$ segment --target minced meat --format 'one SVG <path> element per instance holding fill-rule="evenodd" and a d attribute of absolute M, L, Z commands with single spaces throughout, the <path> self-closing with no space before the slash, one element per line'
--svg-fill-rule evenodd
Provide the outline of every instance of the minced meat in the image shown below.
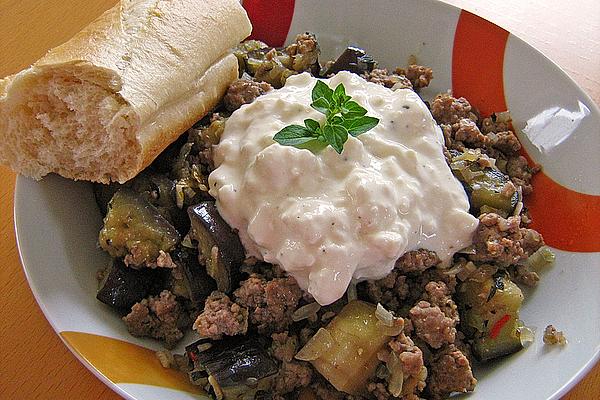
<path fill-rule="evenodd" d="M 243 105 L 253 102 L 256 98 L 265 93 L 272 90 L 272 86 L 266 82 L 259 82 L 248 79 L 236 79 L 229 87 L 223 99 L 225 107 L 228 111 L 232 112 L 238 109 Z"/>
<path fill-rule="evenodd" d="M 508 159 L 506 167 L 506 173 L 516 185 L 522 187 L 523 196 L 531 193 L 533 189 L 531 182 L 532 176 L 540 170 L 539 166 L 530 167 L 526 159 L 522 156 L 515 156 Z"/>
<path fill-rule="evenodd" d="M 396 262 L 395 267 L 398 270 L 403 273 L 422 272 L 440 263 L 440 260 L 436 253 L 425 249 L 418 249 L 420 250 L 410 251 L 401 256 Z"/>
<path fill-rule="evenodd" d="M 479 216 L 480 222 L 475 234 L 473 243 L 475 250 L 475 254 L 468 255 L 472 261 L 489 262 L 495 262 L 501 265 L 508 265 L 515 264 L 525 259 L 544 244 L 542 237 L 535 231 L 524 228 L 520 228 L 520 216 L 514 216 L 505 219 L 494 213 L 486 213 Z"/>
<path fill-rule="evenodd" d="M 298 338 L 294 335 L 290 335 L 287 331 L 280 333 L 275 333 L 271 335 L 272 339 L 271 352 L 274 357 L 278 360 L 284 362 L 291 362 L 297 352 L 298 348 Z"/>
<path fill-rule="evenodd" d="M 453 392 L 463 393 L 473 391 L 477 382 L 473 375 L 469 360 L 455 345 L 452 344 L 445 347 L 435 354 L 428 368 L 429 373 L 426 388 L 432 399 L 445 399 Z"/>
<path fill-rule="evenodd" d="M 274 392 L 281 395 L 294 392 L 298 389 L 309 385 L 312 378 L 312 369 L 309 364 L 305 362 L 295 361 L 288 362 L 284 361 L 281 367 L 275 383 Z"/>
<path fill-rule="evenodd" d="M 123 318 L 128 330 L 133 336 L 144 337 L 149 337 L 164 341 L 167 347 L 173 347 L 183 336 L 182 330 L 189 322 L 189 317 L 185 312 L 183 308 L 177 301 L 175 296 L 169 290 L 164 290 L 157 296 L 150 296 L 137 303 L 131 308 L 131 312 Z"/>
<path fill-rule="evenodd" d="M 457 99 L 448 94 L 438 94 L 431 104 L 431 112 L 437 123 L 441 125 L 444 124 L 451 125 L 458 124 L 461 119 L 469 119 L 475 122 L 478 120 L 477 115 L 474 113 L 470 104 L 467 100 L 461 97 Z"/>
<path fill-rule="evenodd" d="M 271 333 L 284 331 L 292 322 L 292 314 L 297 308 L 299 300 L 302 298 L 302 291 L 293 277 L 278 278 L 268 281 L 258 275 L 252 275 L 249 279 L 240 283 L 240 287 L 234 292 L 235 301 L 242 306 L 248 308 L 250 315 L 250 323 L 256 327 L 261 334 Z"/>
<path fill-rule="evenodd" d="M 381 85 L 391 89 L 391 88 L 398 89 L 413 89 L 412 84 L 409 79 L 405 76 L 394 73 L 389 73 L 387 69 L 378 69 L 376 68 L 369 72 L 365 72 L 362 76 L 367 81 Z"/>
<path fill-rule="evenodd" d="M 198 316 L 192 328 L 197 331 L 202 337 L 206 337 L 215 340 L 220 339 L 223 335 L 232 336 L 246 334 L 248 326 L 248 310 L 231 301 L 229 297 L 223 293 L 215 291 L 206 299 L 203 312 Z"/>
<path fill-rule="evenodd" d="M 415 329 L 416 335 L 432 347 L 436 349 L 440 348 L 442 345 L 454 342 L 456 333 L 455 323 L 452 319 L 447 317 L 438 306 L 433 305 L 426 301 L 419 301 L 409 312 L 411 320 Z"/>
<path fill-rule="evenodd" d="M 433 78 L 433 72 L 431 68 L 419 65 L 412 64 L 407 67 L 406 70 L 397 70 L 396 73 L 403 75 L 411 82 L 413 88 L 417 90 L 428 86 Z"/>

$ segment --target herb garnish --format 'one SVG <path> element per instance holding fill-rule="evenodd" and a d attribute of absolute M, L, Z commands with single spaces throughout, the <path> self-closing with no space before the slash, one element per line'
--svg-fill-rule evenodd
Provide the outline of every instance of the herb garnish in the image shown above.
<path fill-rule="evenodd" d="M 347 96 L 342 82 L 334 90 L 327 86 L 324 82 L 319 80 L 315 85 L 312 91 L 312 100 L 311 107 L 327 116 L 325 122 L 322 126 L 318 121 L 311 119 L 304 120 L 304 126 L 298 125 L 292 125 L 285 127 L 275 134 L 273 139 L 281 145 L 291 146 L 308 149 L 314 152 L 320 151 L 330 144 L 340 155 L 349 134 L 355 137 L 370 130 L 378 124 L 379 119 L 365 115 L 368 111 Z"/>

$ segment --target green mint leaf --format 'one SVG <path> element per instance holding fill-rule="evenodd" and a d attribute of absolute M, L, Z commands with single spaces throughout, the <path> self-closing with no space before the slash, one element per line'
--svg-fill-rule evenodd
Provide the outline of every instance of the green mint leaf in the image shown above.
<path fill-rule="evenodd" d="M 318 100 L 319 98 L 323 98 L 329 101 L 333 100 L 333 94 L 334 92 L 327 84 L 320 80 L 318 80 L 314 87 L 312 91 L 312 101 L 314 102 Z"/>
<path fill-rule="evenodd" d="M 326 115 L 329 115 L 331 107 L 331 105 L 329 101 L 323 97 L 320 97 L 311 103 L 311 107 L 320 112 Z"/>
<path fill-rule="evenodd" d="M 337 106 L 342 107 L 347 100 L 347 97 L 345 92 L 345 88 L 342 83 L 338 84 L 334 91 L 333 96 L 333 100 L 334 102 Z"/>
<path fill-rule="evenodd" d="M 300 149 L 307 149 L 316 154 L 324 149 L 329 145 L 326 141 L 318 139 L 314 139 L 304 143 L 294 146 Z"/>
<path fill-rule="evenodd" d="M 348 101 L 343 105 L 342 110 L 342 114 L 345 119 L 352 119 L 363 116 L 367 113 L 367 110 L 354 101 Z"/>
<path fill-rule="evenodd" d="M 323 128 L 323 133 L 327 142 L 335 149 L 338 154 L 342 154 L 344 144 L 348 138 L 348 132 L 346 128 L 340 125 L 325 125 Z"/>
<path fill-rule="evenodd" d="M 305 127 L 298 125 L 292 125 L 285 127 L 275 134 L 273 138 L 275 141 L 282 145 L 289 146 L 297 146 L 315 139 L 312 132 Z"/>
<path fill-rule="evenodd" d="M 347 130 L 349 134 L 355 137 L 372 129 L 378 124 L 379 120 L 378 118 L 367 116 L 362 116 L 357 118 L 351 119 L 346 119 L 343 124 L 343 125 Z"/>
<path fill-rule="evenodd" d="M 305 119 L 304 122 L 305 127 L 315 134 L 317 134 L 320 132 L 321 128 L 319 122 L 315 120 L 311 119 Z"/>

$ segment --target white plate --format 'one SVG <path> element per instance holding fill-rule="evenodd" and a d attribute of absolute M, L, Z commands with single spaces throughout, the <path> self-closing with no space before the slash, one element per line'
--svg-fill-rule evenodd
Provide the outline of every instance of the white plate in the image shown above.
<path fill-rule="evenodd" d="M 429 0 L 382 0 L 366 2 L 358 0 L 318 1 L 278 0 L 275 12 L 271 2 L 247 0 L 244 5 L 250 9 L 258 35 L 278 43 L 306 30 L 318 33 L 325 60 L 337 54 L 349 43 L 367 48 L 385 66 L 404 65 L 410 55 L 434 69 L 435 78 L 425 96 L 452 88 L 457 95 L 463 95 L 484 112 L 510 109 L 517 129 L 529 128 L 519 136 L 530 157 L 544 166 L 545 175 L 535 179 L 535 195 L 529 203 L 537 225 L 557 254 L 556 262 L 543 276 L 538 288 L 528 294 L 521 316 L 524 321 L 537 329 L 536 341 L 527 349 L 477 371 L 479 383 L 471 399 L 555 399 L 566 393 L 592 366 L 600 354 L 600 178 L 599 110 L 589 98 L 555 65 L 538 52 L 511 34 L 482 19 L 451 6 Z M 95 299 L 96 269 L 106 263 L 106 256 L 95 246 L 101 222 L 89 184 L 69 181 L 50 175 L 39 183 L 19 176 L 15 193 L 15 224 L 21 259 L 32 290 L 47 319 L 76 356 L 95 374 L 118 393 L 130 399 L 185 399 L 198 398 L 184 376 L 162 369 L 150 350 L 161 348 L 154 341 L 131 338 L 116 314 Z M 565 331 L 570 343 L 564 348 L 542 346 L 541 332 L 549 322 Z"/>

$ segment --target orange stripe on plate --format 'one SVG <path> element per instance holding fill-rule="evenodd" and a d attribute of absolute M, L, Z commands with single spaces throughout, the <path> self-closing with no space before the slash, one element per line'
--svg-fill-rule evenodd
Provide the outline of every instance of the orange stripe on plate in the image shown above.
<path fill-rule="evenodd" d="M 480 112 L 483 117 L 495 112 L 508 110 L 504 94 L 503 75 L 504 54 L 509 33 L 505 30 L 484 19 L 463 10 L 459 17 L 453 45 L 452 74 L 452 87 L 454 96 L 467 98 Z M 548 245 L 562 250 L 580 252 L 600 252 L 600 196 L 580 193 L 562 186 L 549 177 L 542 171 L 534 176 L 532 183 L 534 187 L 533 194 L 525 200 L 533 221 L 532 227 L 539 231 Z M 523 150 L 523 154 L 531 164 L 533 159 Z"/>
<path fill-rule="evenodd" d="M 555 248 L 577 252 L 600 252 L 600 196 L 585 194 L 570 190 L 558 184 L 542 172 L 535 175 L 533 179 L 534 192 L 527 198 L 526 204 L 529 209 L 532 219 L 532 227 L 542 233 L 545 242 Z"/>
<path fill-rule="evenodd" d="M 454 97 L 464 97 L 477 107 L 482 116 L 488 116 L 494 112 L 505 111 L 507 107 L 505 102 L 503 80 L 503 69 L 504 53 L 509 33 L 505 30 L 469 12 L 462 11 L 459 17 L 454 39 L 452 62 L 452 85 Z"/>
<path fill-rule="evenodd" d="M 152 350 L 121 340 L 93 334 L 69 331 L 64 331 L 60 333 L 63 338 L 73 349 L 99 372 L 109 380 L 115 383 L 129 383 L 150 385 L 179 390 L 195 394 L 205 393 L 199 388 L 191 384 L 186 374 L 172 369 L 163 368 L 155 354 Z"/>

